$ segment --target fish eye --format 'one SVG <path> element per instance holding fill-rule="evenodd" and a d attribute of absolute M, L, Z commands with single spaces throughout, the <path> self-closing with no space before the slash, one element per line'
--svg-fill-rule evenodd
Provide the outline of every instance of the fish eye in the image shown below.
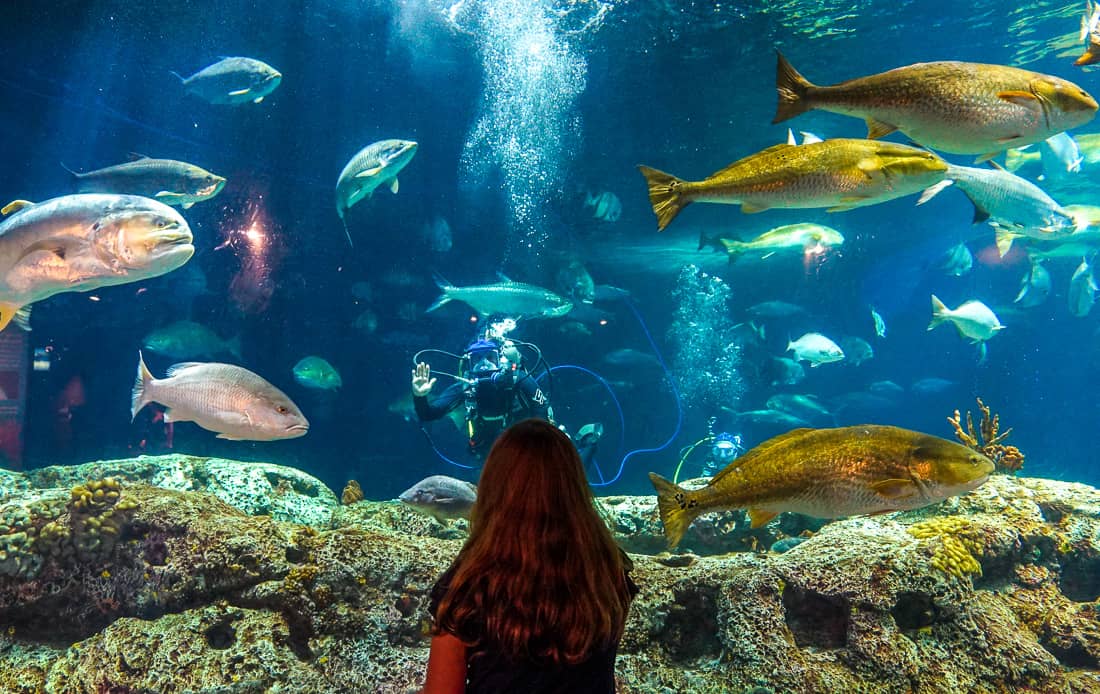
<path fill-rule="evenodd" d="M 276 407 L 276 411 L 281 414 L 285 414 L 289 412 L 288 408 L 286 406 L 280 405 Z"/>

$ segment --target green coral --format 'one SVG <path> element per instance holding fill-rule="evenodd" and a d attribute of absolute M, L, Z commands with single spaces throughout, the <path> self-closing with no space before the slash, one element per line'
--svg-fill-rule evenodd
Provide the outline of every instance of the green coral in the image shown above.
<path fill-rule="evenodd" d="M 968 574 L 982 575 L 982 568 L 975 555 L 982 556 L 984 552 L 984 544 L 974 536 L 974 528 L 967 519 L 959 516 L 935 517 L 910 526 L 907 530 L 911 535 L 919 539 L 939 538 L 940 544 L 933 551 L 932 566 L 943 572 L 961 578 Z"/>

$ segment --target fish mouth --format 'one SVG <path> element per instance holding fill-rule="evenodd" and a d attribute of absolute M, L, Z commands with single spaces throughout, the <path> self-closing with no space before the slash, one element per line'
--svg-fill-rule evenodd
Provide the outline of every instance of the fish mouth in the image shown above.
<path fill-rule="evenodd" d="M 195 194 L 197 197 L 208 198 L 217 195 L 224 187 L 226 182 L 225 178 L 218 177 L 215 182 L 208 185 L 197 190 Z"/>
<path fill-rule="evenodd" d="M 150 249 L 150 256 L 157 261 L 165 261 L 182 264 L 192 257 L 195 251 L 193 244 L 193 237 L 188 227 L 174 223 L 166 227 L 151 232 L 147 238 Z"/>
<path fill-rule="evenodd" d="M 309 424 L 295 424 L 287 427 L 285 430 L 288 435 L 288 438 L 295 438 L 303 436 L 309 431 Z"/>

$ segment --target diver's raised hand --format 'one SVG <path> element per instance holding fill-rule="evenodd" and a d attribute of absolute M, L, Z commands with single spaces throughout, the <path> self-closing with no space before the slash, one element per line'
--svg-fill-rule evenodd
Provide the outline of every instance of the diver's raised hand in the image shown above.
<path fill-rule="evenodd" d="M 414 396 L 419 397 L 426 397 L 437 380 L 430 376 L 430 367 L 427 363 L 419 362 L 412 372 L 412 391 Z"/>

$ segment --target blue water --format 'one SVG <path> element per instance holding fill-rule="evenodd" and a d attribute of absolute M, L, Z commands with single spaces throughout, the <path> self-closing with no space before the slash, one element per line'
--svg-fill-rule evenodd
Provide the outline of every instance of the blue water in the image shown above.
<path fill-rule="evenodd" d="M 773 298 L 799 303 L 810 315 L 784 329 L 860 336 L 874 344 L 875 358 L 861 366 L 826 364 L 786 391 L 833 397 L 887 378 L 903 386 L 932 375 L 955 383 L 947 392 L 929 397 L 901 396 L 894 407 L 848 412 L 837 423 L 885 422 L 951 437 L 945 416 L 982 396 L 1014 431 L 1009 441 L 1027 453 L 1026 474 L 1098 483 L 1093 431 L 1100 352 L 1096 314 L 1074 319 L 1064 296 L 1077 261 L 1050 262 L 1055 288 L 1047 304 L 1023 313 L 1008 310 L 1027 264 L 991 261 L 989 228 L 970 226 L 971 205 L 953 190 L 918 208 L 913 197 L 838 215 L 816 210 L 743 215 L 734 207 L 695 204 L 659 235 L 636 164 L 643 163 L 695 180 L 786 137 L 787 126 L 831 137 L 863 137 L 862 122 L 817 111 L 773 127 L 775 47 L 810 79 L 823 85 L 918 61 L 952 59 L 1011 64 L 1064 77 L 1099 92 L 1095 73 L 1072 66 L 1080 3 L 1037 2 L 1007 11 L 1004 2 L 787 3 L 765 10 L 754 4 L 517 1 L 508 0 L 245 2 L 159 4 L 119 2 L 8 3 L 0 12 L 0 198 L 40 200 L 72 192 L 60 162 L 82 171 L 125 161 L 128 151 L 192 162 L 229 179 L 222 194 L 183 213 L 196 235 L 197 254 L 184 270 L 144 283 L 52 298 L 35 307 L 30 346 L 52 348 L 52 368 L 31 374 L 25 435 L 27 467 L 167 451 L 142 439 L 158 432 L 146 413 L 131 425 L 128 399 L 141 338 L 155 327 L 191 317 L 225 336 L 242 335 L 244 364 L 290 394 L 312 421 L 308 437 L 273 443 L 225 442 L 190 424 L 176 425 L 172 451 L 294 464 L 337 488 L 356 477 L 371 498 L 389 498 L 429 473 L 476 477 L 439 459 L 417 426 L 386 409 L 408 390 L 412 353 L 429 346 L 456 352 L 474 335 L 468 308 L 455 304 L 425 315 L 436 294 L 433 272 L 459 285 L 494 281 L 497 272 L 549 288 L 568 260 L 579 259 L 597 282 L 628 289 L 642 321 L 621 301 L 598 304 L 611 318 L 587 336 L 564 332 L 560 321 L 522 322 L 515 335 L 538 345 L 551 365 L 574 364 L 595 371 L 613 384 L 623 412 L 595 378 L 578 369 L 555 374 L 552 395 L 557 418 L 573 430 L 592 420 L 607 426 L 594 478 L 612 478 L 629 450 L 667 447 L 630 456 L 611 492 L 650 493 L 646 471 L 672 472 L 682 448 L 706 435 L 708 417 L 754 444 L 777 432 L 738 426 L 725 409 L 758 410 L 776 389 L 746 369 L 724 403 L 684 394 L 682 427 L 674 393 L 656 366 L 615 367 L 601 357 L 625 346 L 652 354 L 647 329 L 665 360 L 680 369 L 708 367 L 677 359 L 709 326 L 743 321 L 745 307 Z M 700 230 L 748 238 L 775 226 L 802 221 L 830 224 L 847 237 L 842 250 L 808 270 L 798 258 L 727 264 L 720 255 L 694 249 Z M 351 211 L 349 249 L 334 208 L 335 179 L 346 161 L 365 144 L 384 138 L 411 138 L 421 144 L 395 195 L 383 190 Z M 189 74 L 226 55 L 252 56 L 276 66 L 285 77 L 261 105 L 213 106 L 185 94 L 170 71 Z M 989 343 L 986 362 L 949 327 L 927 332 L 932 292 L 952 306 L 976 297 L 997 310 L 1007 328 Z M 722 279 L 729 290 L 728 309 L 698 316 L 701 334 L 675 320 L 677 277 L 689 262 Z M 305 390 L 291 377 L 291 366 L 310 353 L 323 356 L 341 370 L 344 386 L 335 395 Z M 935 268 L 938 256 L 961 238 L 974 238 L 975 269 L 959 279 Z M 240 233 L 259 223 L 276 248 L 256 275 Z M 619 221 L 598 221 L 583 204 L 585 192 L 611 191 L 623 202 Z M 453 249 L 435 252 L 420 230 L 439 215 L 453 230 Z M 86 394 L 68 422 L 58 415 L 58 395 L 77 376 Z M 442 422 L 429 428 L 438 447 L 463 463 L 462 440 Z M 888 338 L 874 340 L 868 306 L 874 304 L 888 321 Z M 373 334 L 352 327 L 368 307 L 379 319 Z M 789 335 L 772 333 L 765 344 L 778 357 Z M 369 301 L 352 294 L 357 281 L 372 285 Z M 158 376 L 173 360 L 147 355 Z"/>

